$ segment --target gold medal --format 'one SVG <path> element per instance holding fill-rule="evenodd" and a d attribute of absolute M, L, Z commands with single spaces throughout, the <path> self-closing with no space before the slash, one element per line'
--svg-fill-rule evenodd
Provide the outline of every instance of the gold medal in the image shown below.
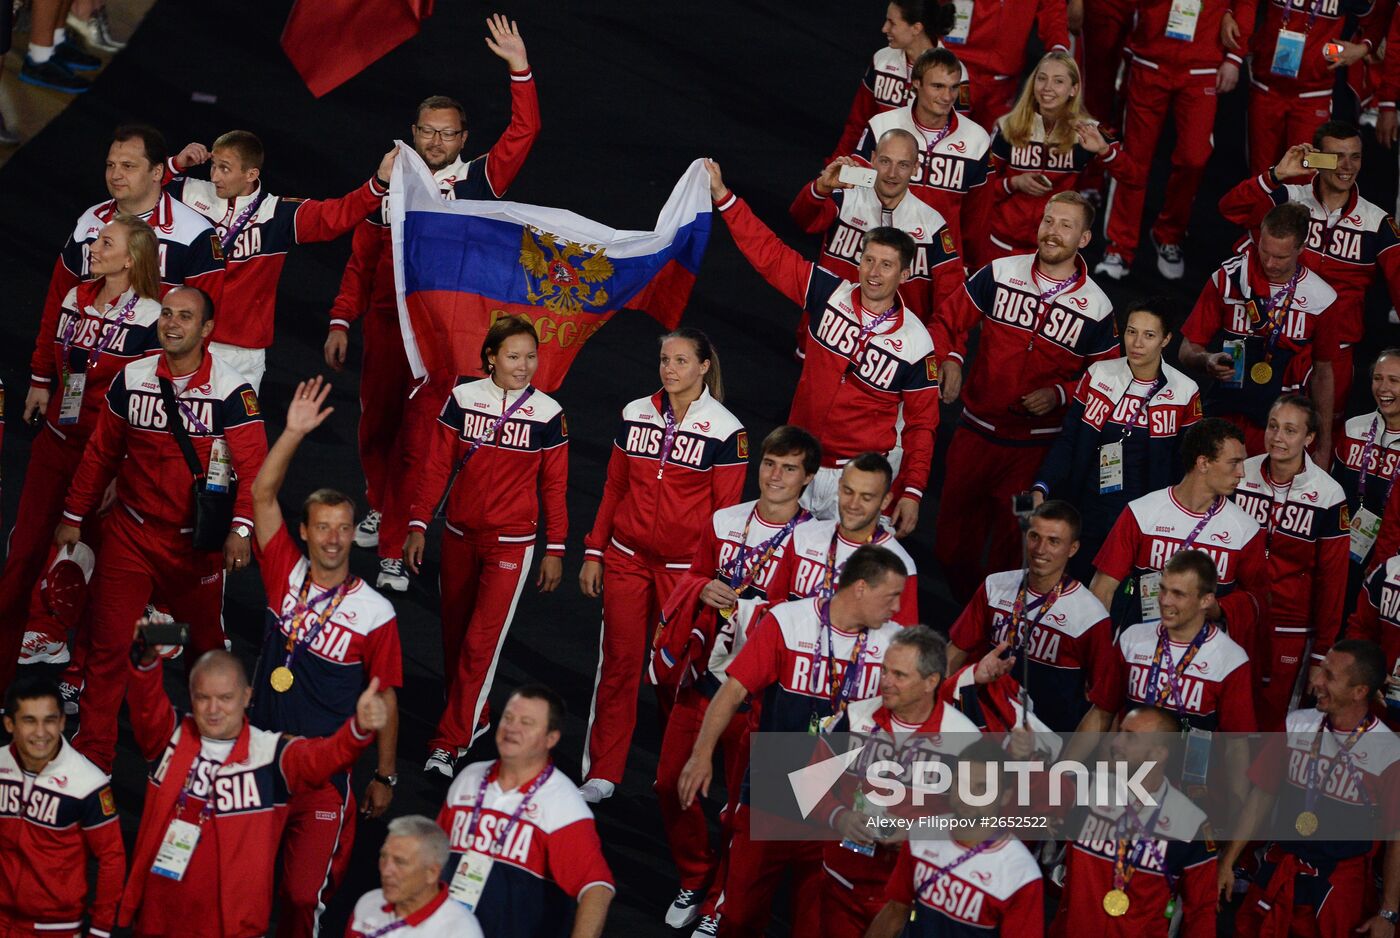
<path fill-rule="evenodd" d="M 292 671 L 286 666 L 279 666 L 272 671 L 270 678 L 270 683 L 273 689 L 278 693 L 284 693 L 290 689 L 294 682 L 294 676 Z"/>
<path fill-rule="evenodd" d="M 718 613 L 723 619 L 728 620 L 732 619 L 736 611 L 736 607 L 722 607 L 717 610 Z"/>
<path fill-rule="evenodd" d="M 1251 379 L 1257 384 L 1263 385 L 1267 384 L 1272 380 L 1273 372 L 1272 366 L 1266 362 L 1259 362 L 1252 367 L 1250 373 Z"/>
<path fill-rule="evenodd" d="M 1305 837 L 1310 837 L 1317 831 L 1319 824 L 1318 817 L 1314 812 L 1305 810 L 1298 815 L 1295 822 L 1295 829 L 1298 834 Z"/>
<path fill-rule="evenodd" d="M 1123 916 L 1129 908 L 1129 898 L 1125 891 L 1116 888 L 1105 894 L 1102 905 L 1107 914 L 1115 918 Z"/>

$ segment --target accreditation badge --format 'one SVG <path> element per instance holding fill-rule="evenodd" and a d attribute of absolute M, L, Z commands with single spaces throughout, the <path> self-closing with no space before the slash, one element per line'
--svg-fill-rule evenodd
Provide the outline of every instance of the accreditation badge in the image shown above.
<path fill-rule="evenodd" d="M 1153 623 L 1160 620 L 1160 608 L 1158 599 L 1161 587 L 1161 571 L 1148 571 L 1139 576 L 1140 609 L 1143 622 Z"/>
<path fill-rule="evenodd" d="M 474 912 L 483 892 L 494 861 L 490 856 L 471 849 L 460 861 L 449 887 L 449 892 L 452 898 L 461 903 L 470 911 Z"/>
<path fill-rule="evenodd" d="M 1173 0 L 1169 14 L 1165 32 L 1166 37 L 1175 40 L 1189 42 L 1193 41 L 1202 6 L 1202 0 Z"/>
<path fill-rule="evenodd" d="M 1123 444 L 1121 440 L 1112 443 L 1104 444 L 1099 447 L 1099 494 L 1117 493 L 1123 489 L 1124 479 Z"/>
<path fill-rule="evenodd" d="M 200 838 L 200 826 L 175 817 L 170 823 L 159 848 L 151 869 L 152 873 L 178 882 L 182 879 L 191 860 Z"/>
<path fill-rule="evenodd" d="M 1378 537 L 1382 518 L 1364 507 L 1359 507 L 1356 513 L 1352 516 L 1349 531 L 1349 551 L 1351 561 L 1362 565 L 1369 556 Z"/>
<path fill-rule="evenodd" d="M 86 380 L 86 372 L 77 372 L 65 369 L 63 375 L 63 384 L 58 423 L 62 425 L 73 425 L 78 422 L 81 412 Z"/>
<path fill-rule="evenodd" d="M 962 45 L 966 43 L 969 36 L 974 4 L 973 0 L 953 0 L 954 12 L 954 22 L 951 30 L 943 39 L 945 43 Z"/>
<path fill-rule="evenodd" d="M 1289 78 L 1298 78 L 1307 34 L 1281 28 L 1278 35 L 1271 70 L 1272 74 Z"/>

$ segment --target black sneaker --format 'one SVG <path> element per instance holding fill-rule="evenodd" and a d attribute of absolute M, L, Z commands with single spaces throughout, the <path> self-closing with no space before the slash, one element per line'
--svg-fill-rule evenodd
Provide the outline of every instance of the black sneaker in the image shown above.
<path fill-rule="evenodd" d="M 34 85 L 71 94 L 80 94 L 86 92 L 91 86 L 89 81 L 75 75 L 62 65 L 55 57 L 41 64 L 26 56 L 19 77 L 21 81 Z"/>
<path fill-rule="evenodd" d="M 99 69 L 102 64 L 102 60 L 84 51 L 80 44 L 72 38 L 67 38 L 55 47 L 53 58 L 72 71 L 77 72 L 93 71 Z"/>

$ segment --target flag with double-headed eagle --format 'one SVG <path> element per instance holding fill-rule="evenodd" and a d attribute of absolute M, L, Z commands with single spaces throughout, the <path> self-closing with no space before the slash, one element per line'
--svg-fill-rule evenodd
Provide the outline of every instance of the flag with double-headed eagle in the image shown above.
<path fill-rule="evenodd" d="M 642 310 L 670 329 L 678 324 L 692 288 L 710 232 L 711 212 L 708 178 L 701 160 L 694 161 L 673 189 L 652 231 L 619 231 L 565 210 L 503 201 L 443 200 L 428 168 L 411 148 L 400 142 L 390 187 L 389 204 L 399 315 L 408 358 L 415 377 L 444 373 L 480 375 L 480 347 L 491 324 L 504 315 L 520 314 L 533 323 L 540 340 L 539 367 L 533 383 L 546 392 L 556 390 L 585 342 L 622 308 Z"/>

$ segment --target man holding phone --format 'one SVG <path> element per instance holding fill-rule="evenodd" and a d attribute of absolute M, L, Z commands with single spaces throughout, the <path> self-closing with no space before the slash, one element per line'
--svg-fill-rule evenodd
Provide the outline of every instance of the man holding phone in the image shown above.
<path fill-rule="evenodd" d="M 1274 206 L 1292 201 L 1307 208 L 1310 218 L 1303 260 L 1339 295 L 1332 314 L 1338 347 L 1331 362 L 1335 386 L 1331 413 L 1338 424 L 1343 419 L 1353 376 L 1353 350 L 1364 334 L 1365 293 L 1378 276 L 1384 278 L 1393 307 L 1400 304 L 1400 230 L 1393 216 L 1360 195 L 1357 182 L 1362 166 L 1362 139 L 1358 128 L 1343 121 L 1328 121 L 1317 128 L 1310 143 L 1291 146 L 1274 168 L 1240 183 L 1222 198 L 1219 211 L 1227 219 L 1249 229 L 1257 242 L 1259 223 Z M 1325 469 L 1331 456 L 1320 435 L 1316 459 Z M 1327 352 L 1319 347 L 1314 357 Z"/>
<path fill-rule="evenodd" d="M 397 688 L 402 682 L 402 657 L 394 607 L 348 568 L 355 527 L 353 501 L 342 493 L 322 487 L 306 497 L 299 534 L 308 547 L 305 557 L 288 533 L 277 499 L 290 462 L 303 438 L 323 422 L 334 409 L 322 408 L 332 388 L 319 377 L 297 385 L 284 430 L 268 454 L 252 486 L 255 545 L 268 602 L 264 638 L 254 679 L 250 720 L 261 729 L 308 737 L 329 736 L 354 712 L 357 697 L 372 679 L 377 679 L 389 715 L 378 735 L 378 767 L 363 796 L 365 817 L 380 817 L 389 806 L 396 783 Z M 280 937 L 316 935 L 323 906 L 342 880 L 350 859 L 356 824 L 356 804 L 347 773 L 340 772 L 323 785 L 297 792 L 290 798 L 282 854 Z"/>
<path fill-rule="evenodd" d="M 910 182 L 919 164 L 918 142 L 910 132 L 894 127 L 881 135 L 869 169 L 848 156 L 837 157 L 819 177 L 801 190 L 789 210 L 794 219 L 809 234 L 824 233 L 818 265 L 849 281 L 858 280 L 863 234 L 875 226 L 893 226 L 910 235 L 916 246 L 910 278 L 901 289 L 911 311 L 927 324 L 938 304 L 947 300 L 960 287 L 964 274 L 953 236 L 943 216 L 936 209 L 909 194 Z M 805 321 L 799 328 L 799 343 L 805 330 Z"/>
<path fill-rule="evenodd" d="M 237 482 L 255 477 L 268 450 L 257 396 L 245 378 L 203 347 L 213 328 L 214 307 L 210 298 L 196 287 L 177 287 L 165 295 L 157 328 L 162 353 L 130 363 L 117 375 L 106 395 L 106 406 L 84 451 L 53 538 L 59 547 L 76 544 L 84 518 L 97 508 L 110 483 L 115 482 L 116 504 L 104 519 L 101 550 L 92 579 L 91 647 L 86 665 L 82 723 L 73 745 L 106 771 L 114 758 L 118 713 L 126 687 L 130 627 L 157 593 L 177 618 L 190 624 L 194 654 L 226 647 L 221 617 L 224 575 L 249 564 L 252 502 L 248 489 Z M 200 497 L 222 490 L 233 499 L 232 524 L 221 552 L 194 549 L 197 489 Z M 196 479 L 182 449 L 189 444 L 203 472 Z M 178 414 L 185 440 L 178 438 L 171 418 Z M 167 393 L 177 407 L 166 407 Z"/>

